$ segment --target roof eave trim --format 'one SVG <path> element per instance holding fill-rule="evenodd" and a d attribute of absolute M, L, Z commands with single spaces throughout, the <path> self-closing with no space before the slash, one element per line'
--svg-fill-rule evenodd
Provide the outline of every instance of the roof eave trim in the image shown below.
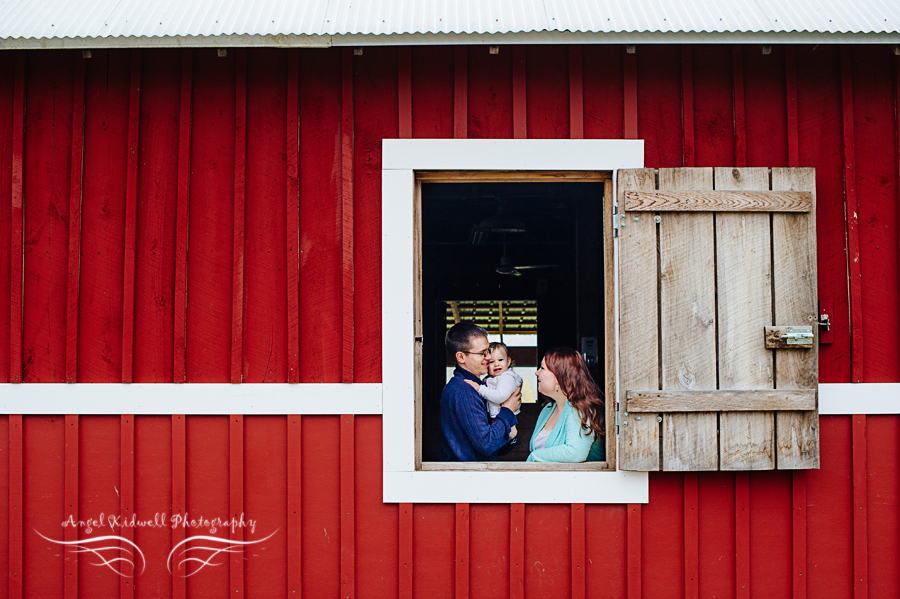
<path fill-rule="evenodd" d="M 900 32 L 876 33 L 768 32 L 630 32 L 611 33 L 544 31 L 494 34 L 466 34 L 420 33 L 381 35 L 370 34 L 314 35 L 300 34 L 136 37 L 132 36 L 61 38 L 0 38 L 0 49 L 75 49 L 177 47 L 291 47 L 322 48 L 334 46 L 480 45 L 521 44 L 708 44 L 728 43 L 749 44 L 830 44 L 845 43 L 868 44 L 900 44 Z"/>

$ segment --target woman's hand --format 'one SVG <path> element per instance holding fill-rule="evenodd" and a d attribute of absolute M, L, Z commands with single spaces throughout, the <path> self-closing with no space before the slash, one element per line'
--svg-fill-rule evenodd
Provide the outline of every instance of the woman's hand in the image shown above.
<path fill-rule="evenodd" d="M 479 384 L 467 379 L 464 381 L 471 386 L 476 392 L 479 390 L 480 386 Z"/>
<path fill-rule="evenodd" d="M 510 440 L 514 439 L 517 435 L 517 430 L 516 426 L 513 426 L 510 431 L 509 438 Z"/>

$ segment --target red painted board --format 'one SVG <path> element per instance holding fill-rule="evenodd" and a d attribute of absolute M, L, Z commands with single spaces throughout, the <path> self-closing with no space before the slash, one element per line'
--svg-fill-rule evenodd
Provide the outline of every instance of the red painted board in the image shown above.
<path fill-rule="evenodd" d="M 528 137 L 534 139 L 566 139 L 570 137 L 570 100 L 569 95 L 571 83 L 569 73 L 569 49 L 563 45 L 551 46 L 528 46 L 524 53 L 526 57 L 524 68 L 525 81 L 529 82 L 523 108 L 527 107 L 525 123 Z"/>
<path fill-rule="evenodd" d="M 290 481 L 289 460 L 289 422 L 298 416 L 266 415 L 244 416 L 244 499 L 243 512 L 247 526 L 243 527 L 243 540 L 255 544 L 247 546 L 243 553 L 244 575 L 244 587 L 248 597 L 259 596 L 263 597 L 298 596 L 289 587 L 293 570 L 299 570 L 299 560 L 292 565 L 288 557 L 289 536 L 293 527 L 290 512 L 290 495 L 285 483 Z"/>
<path fill-rule="evenodd" d="M 244 526 L 234 526 L 235 521 L 242 522 L 245 514 L 244 499 L 244 417 L 240 415 L 230 415 L 229 420 L 229 493 L 228 497 L 229 509 L 232 524 L 226 535 L 232 544 L 240 544 L 245 541 Z M 243 597 L 245 593 L 244 568 L 245 557 L 244 552 L 234 552 L 229 555 L 229 596 Z"/>
<path fill-rule="evenodd" d="M 900 537 L 897 533 L 900 528 L 900 444 L 900 418 L 896 415 L 868 415 L 866 424 L 867 460 L 867 485 L 869 592 L 871 596 L 900 596 L 900 562 L 897 558 L 900 553 Z"/>
<path fill-rule="evenodd" d="M 583 59 L 583 46 L 569 45 L 569 138 L 574 139 L 584 139 L 584 126 Z"/>
<path fill-rule="evenodd" d="M 746 166 L 788 167 L 789 143 L 788 119 L 789 105 L 786 89 L 787 79 L 785 70 L 787 49 L 794 47 L 774 45 L 769 56 L 752 47 L 741 47 L 742 58 L 741 63 L 743 83 L 745 136 Z M 793 143 L 797 142 L 796 78 L 795 74 L 793 78 L 793 117 L 790 121 L 793 125 Z M 795 162 L 792 166 L 800 166 Z"/>
<path fill-rule="evenodd" d="M 134 455 L 134 513 L 138 521 L 169 524 L 172 511 L 173 483 L 173 456 L 175 452 L 173 433 L 173 416 L 155 415 L 138 415 L 134 421 L 134 445 L 137 449 Z M 141 549 L 147 559 L 146 566 L 135 582 L 135 598 L 142 599 L 155 596 L 170 597 L 174 578 L 168 572 L 165 560 L 174 545 L 173 540 L 174 532 L 169 525 L 136 527 L 133 540 Z M 174 120 L 177 127 L 177 115 Z"/>
<path fill-rule="evenodd" d="M 245 215 L 247 160 L 247 50 L 238 48 L 235 52 L 235 112 L 233 230 L 232 269 L 232 309 L 231 313 L 232 327 L 231 336 L 230 383 L 241 383 L 245 374 L 245 357 L 243 351 L 244 309 L 245 295 L 244 291 L 245 235 L 246 226 Z"/>
<path fill-rule="evenodd" d="M 681 62 L 682 121 L 683 135 L 683 153 L 682 164 L 686 167 L 694 167 L 696 163 L 695 130 L 694 115 L 695 110 L 694 99 L 693 72 L 693 59 L 691 46 L 686 45 L 680 46 Z"/>
<path fill-rule="evenodd" d="M 849 48 L 840 47 L 843 126 L 842 136 L 845 220 L 847 247 L 847 257 L 849 281 L 851 342 L 851 382 L 862 382 L 864 359 L 862 286 L 860 256 L 860 223 L 857 196 L 855 124 L 854 120 L 852 58 Z"/>
<path fill-rule="evenodd" d="M 134 291 L 137 226 L 138 160 L 140 111 L 142 51 L 137 48 L 130 51 L 130 70 L 126 172 L 126 191 L 125 214 L 123 305 L 122 328 L 122 383 L 129 383 L 133 382 L 134 314 L 135 289 Z"/>
<path fill-rule="evenodd" d="M 400 503 L 399 508 L 399 517 L 398 530 L 399 534 L 398 587 L 398 598 L 403 599 L 413 599 L 413 570 L 414 566 L 413 557 L 413 503 Z"/>
<path fill-rule="evenodd" d="M 355 340 L 354 279 L 355 272 L 353 260 L 355 256 L 354 247 L 354 131 L 353 54 L 351 48 L 345 46 L 342 50 L 341 81 L 341 157 L 339 176 L 341 183 L 340 208 L 341 252 L 341 276 L 342 316 L 341 341 L 342 352 L 341 369 L 342 367 L 341 382 L 350 383 L 354 381 L 354 344 Z"/>
<path fill-rule="evenodd" d="M 533 505 L 522 505 L 525 509 L 524 564 L 525 597 L 568 598 L 571 593 L 571 556 L 567 550 L 571 545 L 570 525 L 571 521 L 571 506 L 567 504 L 545 504 Z"/>
<path fill-rule="evenodd" d="M 649 480 L 649 502 L 643 505 L 641 510 L 640 545 L 643 549 L 641 557 L 642 590 L 645 596 L 683 597 L 685 587 L 685 541 L 684 494 L 683 475 L 679 473 L 654 473 Z M 629 534 L 629 555 L 631 552 L 631 538 Z"/>
<path fill-rule="evenodd" d="M 21 357 L 22 382 L 61 382 L 65 381 L 66 297 L 68 250 L 68 203 L 70 182 L 73 99 L 73 53 L 57 55 L 36 52 L 28 54 L 28 68 L 24 75 L 24 104 L 16 103 L 16 121 L 20 118 L 20 106 L 24 107 L 24 150 L 20 169 L 18 157 L 21 146 L 16 135 L 13 152 L 13 197 L 12 210 L 13 242 L 12 255 L 17 257 L 13 264 L 11 301 L 16 303 L 11 312 L 13 344 L 22 339 L 21 348 L 11 347 L 14 361 Z M 23 180 L 22 192 L 18 191 L 19 172 Z M 20 271 L 24 252 L 24 276 Z M 14 363 L 14 373 L 20 370 Z M 21 322 L 21 336 L 17 329 Z"/>
<path fill-rule="evenodd" d="M 128 50 L 96 51 L 90 60 L 85 60 L 86 72 L 85 120 L 81 222 L 81 251 L 79 285 L 78 346 L 78 382 L 119 383 L 123 382 L 123 300 L 126 212 L 131 54 Z M 121 157 L 111 161 L 111 156 Z"/>
<path fill-rule="evenodd" d="M 340 595 L 346 598 L 354 599 L 356 595 L 356 555 L 355 516 L 356 512 L 355 503 L 355 482 L 354 478 L 355 462 L 355 415 L 340 415 Z"/>
<path fill-rule="evenodd" d="M 792 596 L 796 599 L 807 599 L 807 583 L 809 579 L 807 563 L 807 516 L 808 512 L 807 497 L 807 480 L 805 471 L 795 470 L 792 474 L 792 579 Z"/>
<path fill-rule="evenodd" d="M 513 135 L 515 139 L 524 139 L 528 138 L 527 124 L 527 97 L 526 70 L 527 66 L 526 47 L 519 45 L 512 46 L 513 58 Z"/>
<path fill-rule="evenodd" d="M 396 599 L 402 579 L 398 577 L 403 568 L 398 562 L 400 554 L 403 550 L 399 533 L 401 520 L 397 503 L 383 503 L 382 417 L 370 415 L 359 415 L 355 417 L 354 443 L 354 500 L 356 531 L 355 536 L 355 573 L 356 585 L 360 595 L 377 598 Z M 409 530 L 407 549 L 412 557 L 412 530 Z M 408 586 L 411 592 L 412 577 L 408 576 Z M 410 507 L 409 518 L 410 525 L 412 513 Z"/>
<path fill-rule="evenodd" d="M 302 487 L 302 562 L 303 592 L 306 597 L 337 597 L 342 590 L 341 577 L 342 546 L 341 541 L 342 514 L 341 463 L 342 419 L 337 416 L 304 416 L 301 421 L 303 458 L 301 471 Z"/>
<path fill-rule="evenodd" d="M 525 532 L 526 526 L 526 504 L 510 504 L 509 555 L 510 571 L 509 575 L 510 579 L 509 592 L 510 599 L 521 599 L 525 598 L 526 558 L 525 552 L 526 548 Z"/>
<path fill-rule="evenodd" d="M 636 53 L 628 53 L 626 49 L 623 53 L 623 137 L 626 139 L 638 139 L 638 58 Z"/>
<path fill-rule="evenodd" d="M 570 508 L 570 534 L 571 540 L 570 544 L 571 566 L 571 598 L 576 599 L 585 599 L 585 546 L 586 542 L 585 519 L 585 504 L 572 504 Z"/>
<path fill-rule="evenodd" d="M 302 599 L 302 531 L 303 520 L 302 513 L 302 479 L 301 475 L 302 459 L 302 415 L 287 415 L 287 453 L 286 457 L 287 477 L 287 526 L 286 530 L 287 544 L 287 589 L 290 596 Z"/>
<path fill-rule="evenodd" d="M 70 515 L 74 520 L 79 520 L 79 436 L 80 428 L 78 415 L 66 415 L 64 422 L 65 431 L 64 436 L 64 519 L 68 520 Z M 71 554 L 64 562 L 64 599 L 78 599 L 78 554 Z M 77 541 L 79 537 L 78 527 L 70 526 L 64 528 L 63 541 L 70 543 Z"/>
<path fill-rule="evenodd" d="M 454 138 L 463 139 L 467 138 L 469 134 L 468 85 L 468 46 L 455 46 L 454 51 L 454 93 L 453 114 Z"/>
<path fill-rule="evenodd" d="M 412 138 L 412 47 L 404 47 L 398 49 L 398 116 L 399 120 L 398 135 L 401 138 Z"/>
<path fill-rule="evenodd" d="M 10 502 L 14 512 L 22 511 L 21 515 L 14 514 L 9 527 L 15 531 L 11 536 L 11 565 L 17 555 L 22 557 L 20 575 L 11 577 L 9 582 L 14 583 L 19 579 L 25 597 L 60 597 L 64 595 L 64 556 L 69 550 L 51 541 L 62 541 L 64 537 L 64 468 L 65 421 L 63 416 L 25 416 L 15 432 L 22 431 L 20 439 L 11 436 L 11 441 L 20 447 L 10 447 L 16 451 L 21 447 L 19 456 L 10 455 L 16 465 L 22 464 L 24 481 L 18 480 L 11 490 L 16 499 Z M 81 533 L 83 538 L 108 534 L 109 527 L 95 527 L 90 534 Z M 78 560 L 81 569 L 80 583 L 84 593 L 92 588 L 84 582 L 85 560 Z M 118 588 L 117 576 L 105 576 L 108 583 L 105 587 L 115 593 Z M 112 513 L 116 511 L 118 502 L 110 486 Z M 10 585 L 10 596 L 15 598 L 14 587 Z M 117 452 L 113 449 L 111 459 L 115 462 Z M 115 448 L 116 435 L 109 445 Z M 63 558 L 47 559 L 55 554 Z M 22 548 L 13 552 L 15 544 Z M 113 471 L 112 479 L 117 477 L 117 471 Z"/>
<path fill-rule="evenodd" d="M 734 144 L 735 164 L 738 168 L 747 166 L 746 114 L 745 110 L 744 67 L 743 51 L 740 45 L 732 45 L 732 54 L 733 94 L 734 128 Z"/>
<path fill-rule="evenodd" d="M 482 139 L 509 139 L 514 137 L 513 110 L 513 64 L 514 52 L 512 47 L 500 45 L 498 54 L 489 54 L 489 48 L 484 46 L 470 46 L 468 52 L 466 71 L 468 75 L 467 86 L 467 137 Z"/>
<path fill-rule="evenodd" d="M 11 475 L 13 468 L 18 462 L 14 462 L 13 458 L 21 455 L 21 448 L 13 447 L 10 434 L 12 422 L 17 420 L 16 415 L 0 418 L 0 446 L 8 448 L 7 459 L 0 461 L 0 514 L 7 514 L 4 518 L 0 519 L 0 540 L 0 572 L 7 572 L 7 584 L 0 584 L 0 598 L 9 599 L 13 578 L 11 568 L 13 564 L 11 560 L 12 543 L 15 539 L 11 533 L 12 520 L 11 515 L 11 506 L 14 499 L 12 483 L 14 482 Z M 17 470 L 21 471 L 20 463 Z"/>
<path fill-rule="evenodd" d="M 629 88 L 629 78 L 628 61 L 635 57 L 637 78 L 636 94 L 637 138 L 644 139 L 644 165 L 649 168 L 681 167 L 684 163 L 684 152 L 682 130 L 676 125 L 683 120 L 681 96 L 683 91 L 680 50 L 678 46 L 662 45 L 641 45 L 633 56 L 626 54 L 626 92 Z M 629 129 L 629 98 L 626 94 L 626 134 Z"/>
<path fill-rule="evenodd" d="M 300 144 L 299 129 L 299 48 L 289 51 L 287 60 L 286 123 L 286 213 L 287 217 L 286 234 L 287 250 L 286 254 L 287 290 L 287 363 L 289 383 L 298 383 L 300 374 L 299 360 L 300 356 L 299 339 L 299 258 L 300 254 L 299 241 L 300 228 L 299 217 L 299 148 Z"/>
<path fill-rule="evenodd" d="M 461 68 L 466 66 L 465 47 L 435 46 L 418 46 L 413 48 L 411 73 L 412 87 L 411 105 L 412 121 L 412 138 L 454 138 L 455 83 L 455 53 L 462 52 Z M 465 134 L 465 94 L 461 94 L 461 133 Z M 465 79 L 459 82 L 465 90 Z"/>
<path fill-rule="evenodd" d="M 728 472 L 705 472 L 698 475 L 698 519 L 699 539 L 698 552 L 699 566 L 698 570 L 699 578 L 698 590 L 700 597 L 719 597 L 726 599 L 736 596 L 736 572 L 735 567 L 736 545 L 737 504 L 735 476 Z"/>
<path fill-rule="evenodd" d="M 750 485 L 750 582 L 751 596 L 789 596 L 792 588 L 792 478 L 791 471 L 763 471 L 752 473 Z"/>
<path fill-rule="evenodd" d="M 137 194 L 136 260 L 134 278 L 133 381 L 144 383 L 170 383 L 175 380 L 173 372 L 175 339 L 176 296 L 181 297 L 181 318 L 183 323 L 184 291 L 176 293 L 176 273 L 178 260 L 184 261 L 184 256 L 177 257 L 180 242 L 176 236 L 178 217 L 180 122 L 182 68 L 171 68 L 181 64 L 183 50 L 166 49 L 144 54 L 145 59 L 141 69 L 142 82 L 140 104 L 140 142 L 138 146 L 139 172 Z M 183 382 L 183 354 L 178 382 Z M 180 338 L 183 345 L 183 325 Z"/>
<path fill-rule="evenodd" d="M 79 496 L 77 520 L 101 520 L 88 531 L 86 527 L 79 530 L 80 539 L 86 539 L 114 535 L 126 536 L 120 522 L 109 522 L 109 515 L 121 515 L 123 494 L 127 494 L 122 479 L 123 470 L 122 449 L 123 417 L 119 415 L 85 415 L 79 417 L 80 428 L 79 461 Z M 79 592 L 81 597 L 118 597 L 122 592 L 120 576 L 116 575 L 107 568 L 102 568 L 95 565 L 99 560 L 83 556 L 79 561 Z M 42 418 L 55 419 L 35 416 L 26 419 L 26 443 L 30 433 L 37 436 L 37 431 L 28 430 L 29 420 Z M 50 507 L 28 506 L 28 513 L 40 514 Z M 128 564 L 121 562 L 123 575 L 134 574 Z M 43 444 L 54 445 L 49 431 L 41 431 L 48 436 L 43 440 Z M 26 589 L 29 594 L 35 592 L 26 577 Z M 52 577 L 49 572 L 44 571 L 37 574 L 42 578 Z M 36 592 L 38 597 L 56 596 L 45 592 Z M 106 545 L 121 546 L 119 542 L 113 540 Z M 26 472 L 28 469 L 28 447 L 26 447 Z M 26 530 L 31 530 L 28 525 L 26 516 Z"/>
<path fill-rule="evenodd" d="M 851 416 L 820 416 L 820 470 L 807 470 L 807 563 L 808 575 L 807 588 L 809 597 L 853 597 L 853 510 Z"/>
<path fill-rule="evenodd" d="M 301 53 L 300 76 L 300 185 L 300 331 L 300 381 L 333 383 L 342 381 L 342 300 L 341 191 L 341 178 L 334 173 L 340 173 L 341 155 L 335 149 L 341 134 L 341 48 Z"/>
<path fill-rule="evenodd" d="M 631 506 L 610 504 L 591 504 L 585 506 L 585 529 L 586 533 L 585 546 L 585 577 L 586 597 L 627 597 L 629 584 L 628 553 L 627 541 L 630 528 L 634 523 L 628 520 Z M 639 551 L 636 559 L 640 559 Z M 639 544 L 639 538 L 635 541 Z"/>
<path fill-rule="evenodd" d="M 858 46 L 853 48 L 852 55 L 854 153 L 856 161 L 856 178 L 861 306 L 864 317 L 861 324 L 865 359 L 863 366 L 863 382 L 900 382 L 900 308 L 900 263 L 897 249 L 900 236 L 897 225 L 900 214 L 898 207 L 898 144 L 896 136 L 895 109 L 890 101 L 895 90 L 892 66 L 895 56 L 881 47 Z"/>
<path fill-rule="evenodd" d="M 642 504 L 627 504 L 627 537 L 626 547 L 627 555 L 626 559 L 627 569 L 627 599 L 641 599 L 642 595 L 643 562 L 642 545 Z"/>
<path fill-rule="evenodd" d="M 246 147 L 246 195 L 244 245 L 243 381 L 254 383 L 288 383 L 288 267 L 287 256 L 289 221 L 297 228 L 297 213 L 290 219 L 287 210 L 286 187 L 287 171 L 286 124 L 285 117 L 287 53 L 273 48 L 248 49 Z M 293 136 L 296 144 L 296 122 Z M 295 278 L 294 292 L 298 291 Z M 296 207 L 297 196 L 292 199 Z"/>
<path fill-rule="evenodd" d="M 795 47 L 788 44 L 785 48 L 785 88 L 787 115 L 788 161 L 789 166 L 798 166 L 800 162 L 799 151 L 799 129 L 798 106 L 797 57 Z"/>
<path fill-rule="evenodd" d="M 187 437 L 187 419 L 185 414 L 171 415 L 171 475 L 172 479 L 170 523 L 172 518 L 180 518 L 179 522 L 184 522 L 187 511 L 187 483 L 186 479 L 187 467 L 186 441 Z M 186 570 L 178 571 L 171 567 L 171 561 L 167 566 L 166 574 L 170 574 L 173 599 L 185 599 L 187 595 Z M 170 550 L 184 541 L 187 536 L 185 527 L 181 526 L 171 527 L 172 532 Z"/>
<path fill-rule="evenodd" d="M 175 275 L 173 305 L 174 316 L 173 331 L 174 344 L 173 353 L 173 382 L 182 383 L 186 381 L 186 323 L 187 301 L 187 260 L 189 216 L 191 135 L 191 116 L 193 49 L 182 49 L 181 54 L 181 73 L 178 123 L 177 184 L 176 234 L 175 255 Z"/>
<path fill-rule="evenodd" d="M 231 351 L 233 316 L 234 179 L 235 115 L 235 59 L 231 56 L 219 58 L 214 48 L 194 50 L 190 150 L 190 174 L 188 228 L 189 250 L 187 254 L 186 363 L 186 382 L 229 382 L 231 378 Z"/>
<path fill-rule="evenodd" d="M 737 164 L 736 150 L 737 142 L 735 128 L 737 123 L 736 118 L 734 59 L 728 46 L 705 45 L 701 47 L 696 47 L 692 53 L 693 115 L 694 130 L 695 162 L 696 166 L 711 166 L 732 167 Z"/>
<path fill-rule="evenodd" d="M 381 191 L 382 182 L 381 159 L 382 139 L 398 137 L 397 48 L 379 47 L 369 49 L 361 56 L 354 57 L 353 99 L 354 104 L 352 232 L 353 303 L 353 381 L 359 383 L 381 383 L 382 343 L 381 324 L 382 320 L 381 259 L 382 244 Z"/>
<path fill-rule="evenodd" d="M 869 572 L 868 567 L 868 497 L 867 482 L 868 476 L 867 453 L 867 418 L 865 414 L 856 414 L 851 417 L 852 461 L 853 483 L 853 502 L 852 506 L 853 520 L 853 593 L 854 599 L 864 599 L 868 597 Z"/>
<path fill-rule="evenodd" d="M 16 66 L 18 59 L 4 61 L 0 68 L 0 116 L 0 154 L 10 157 L 0 161 L 0 382 L 9 382 L 11 341 L 10 334 L 10 302 L 11 298 L 10 273 L 12 220 L 13 170 L 13 132 L 17 123 L 21 132 L 22 120 L 16 118 L 14 108 L 16 93 Z M 20 143 L 18 150 L 20 158 L 23 149 Z"/>
<path fill-rule="evenodd" d="M 456 553 L 455 538 L 456 504 L 413 504 L 414 521 L 413 532 L 413 575 L 414 597 L 431 597 L 446 599 L 454 597 L 455 575 L 455 557 Z M 500 582 L 500 597 L 508 592 L 508 566 L 503 571 Z M 502 539 L 509 539 L 503 533 L 509 530 L 507 525 L 500 533 Z M 509 510 L 508 506 L 503 506 L 506 516 L 508 526 Z"/>
<path fill-rule="evenodd" d="M 819 352 L 819 379 L 821 383 L 850 382 L 851 378 L 848 289 L 843 192 L 842 135 L 840 71 L 838 52 L 835 47 L 820 46 L 813 52 L 810 48 L 802 47 L 796 48 L 797 68 L 797 99 L 799 127 L 799 166 L 807 166 L 816 168 L 817 232 L 818 245 L 817 258 L 818 296 L 833 299 L 835 316 L 832 320 L 834 342 L 827 346 L 821 346 Z"/>
<path fill-rule="evenodd" d="M 511 573 L 515 571 L 519 572 L 519 587 L 521 587 L 521 561 L 516 565 L 510 542 L 511 538 L 512 507 L 508 504 L 470 504 L 470 546 L 469 557 L 473 566 L 470 570 L 470 599 L 490 599 L 509 596 L 511 587 Z M 523 557 L 522 553 L 523 545 L 518 546 L 519 559 Z"/>
<path fill-rule="evenodd" d="M 122 414 L 120 418 L 120 444 L 119 448 L 120 456 L 120 477 L 119 508 L 118 513 L 123 520 L 118 534 L 131 543 L 120 540 L 119 543 L 122 553 L 133 550 L 135 528 L 127 525 L 136 517 L 134 504 L 135 492 L 135 428 L 134 415 L 128 415 Z M 133 599 L 135 592 L 134 577 L 119 577 L 119 599 Z M 143 567 L 135 563 L 134 573 L 143 572 Z"/>
<path fill-rule="evenodd" d="M 469 504 L 459 502 L 455 507 L 455 548 L 454 571 L 454 599 L 469 599 L 470 593 L 470 513 Z M 512 584 L 509 595 L 513 596 Z"/>
<path fill-rule="evenodd" d="M 8 521 L 8 595 L 9 599 L 23 599 L 23 577 L 24 554 L 23 539 L 24 491 L 23 487 L 24 477 L 23 440 L 24 430 L 23 419 L 21 415 L 10 415 L 8 427 L 9 458 L 8 475 L 9 484 Z"/>
<path fill-rule="evenodd" d="M 750 524 L 751 513 L 750 496 L 750 474 L 746 472 L 737 472 L 735 476 L 734 490 L 735 498 L 735 523 L 734 527 L 735 551 L 735 596 L 739 599 L 749 599 L 751 595 L 750 573 L 751 569 L 750 552 L 751 539 Z"/>
<path fill-rule="evenodd" d="M 5 286 L 9 319 L 9 348 L 7 381 L 14 383 L 22 383 L 22 336 L 23 314 L 22 310 L 23 292 L 23 232 L 24 228 L 23 193 L 24 180 L 23 171 L 24 164 L 25 112 L 25 84 L 26 54 L 20 51 L 15 56 L 15 63 L 12 87 L 10 146 L 11 162 L 9 174 L 10 187 L 9 204 L 9 241 L 4 247 L 8 259 L 6 271 L 7 286 Z"/>
<path fill-rule="evenodd" d="M 624 51 L 619 45 L 597 45 L 578 46 L 582 53 L 583 115 L 584 139 L 623 139 L 624 125 L 625 96 L 624 91 L 624 62 L 622 58 Z M 633 101 L 635 126 L 636 126 L 636 86 Z M 634 59 L 636 55 L 625 55 Z"/>
<path fill-rule="evenodd" d="M 684 592 L 685 599 L 697 599 L 699 591 L 699 488 L 698 473 L 688 472 L 684 474 L 684 495 L 683 499 L 684 519 L 684 579 L 685 583 Z"/>
<path fill-rule="evenodd" d="M 210 546 L 212 542 L 218 546 L 228 542 L 231 536 L 231 528 L 203 526 L 199 520 L 231 515 L 233 491 L 232 470 L 229 459 L 233 454 L 231 427 L 234 419 L 226 415 L 208 416 L 188 415 L 186 419 L 186 458 L 185 462 L 186 482 L 186 502 L 187 528 L 182 520 L 177 527 L 183 530 L 186 538 L 199 535 L 215 537 L 220 541 L 190 541 L 183 547 Z M 194 550 L 183 556 L 179 550 L 173 556 L 172 568 L 175 576 L 189 575 L 186 579 L 186 596 L 192 599 L 199 597 L 205 599 L 221 598 L 232 595 L 242 596 L 231 588 L 230 563 L 234 554 L 218 554 L 220 567 L 204 567 L 198 562 L 192 562 L 179 566 L 185 557 L 198 557 L 209 554 L 201 550 Z M 209 447 L 215 447 L 218 451 L 209 451 Z"/>
<path fill-rule="evenodd" d="M 72 158 L 69 203 L 67 307 L 66 324 L 66 383 L 73 383 L 77 381 L 78 294 L 80 259 L 81 210 L 84 128 L 85 74 L 85 60 L 75 60 L 75 70 L 73 85 Z"/>

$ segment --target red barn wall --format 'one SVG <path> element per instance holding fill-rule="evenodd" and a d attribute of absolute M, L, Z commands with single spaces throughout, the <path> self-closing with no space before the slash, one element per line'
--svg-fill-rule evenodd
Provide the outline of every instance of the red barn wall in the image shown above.
<path fill-rule="evenodd" d="M 17 382 L 380 382 L 381 257 L 381 139 L 400 137 L 644 138 L 646 166 L 811 166 L 817 169 L 819 297 L 833 302 L 833 343 L 820 347 L 820 382 L 900 382 L 900 251 L 898 247 L 898 59 L 884 46 L 775 46 L 767 56 L 755 46 L 639 46 L 634 56 L 617 45 L 507 47 L 490 56 L 486 47 L 444 47 L 281 50 L 231 50 L 221 59 L 214 49 L 95 50 L 89 60 L 74 51 L 6 52 L 0 64 L 0 315 L 1 380 Z M 651 474 L 647 505 L 386 505 L 381 502 L 381 418 L 376 416 L 172 416 L 13 416 L 1 419 L 0 500 L 0 566 L 11 573 L 0 597 L 139 597 L 308 596 L 548 597 L 849 596 L 896 597 L 900 592 L 900 417 L 824 416 L 821 420 L 822 468 L 816 472 Z M 76 567 L 33 531 L 61 539 L 60 523 L 72 512 L 83 519 L 130 509 L 142 520 L 175 505 L 198 517 L 222 517 L 242 511 L 259 524 L 247 541 L 280 531 L 250 557 L 185 578 L 170 576 L 163 561 L 180 533 L 166 528 L 137 529 L 133 537 L 149 557 L 145 574 L 126 581 L 82 557 Z"/>

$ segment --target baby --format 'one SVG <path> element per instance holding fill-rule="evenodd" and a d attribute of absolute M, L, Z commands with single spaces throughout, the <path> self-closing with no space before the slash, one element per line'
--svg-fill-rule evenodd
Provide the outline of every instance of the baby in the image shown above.
<path fill-rule="evenodd" d="M 488 346 L 491 353 L 491 360 L 488 366 L 488 377 L 483 385 L 479 385 L 473 381 L 467 381 L 479 394 L 485 400 L 491 418 L 495 418 L 499 413 L 501 404 L 512 395 L 515 390 L 523 384 L 523 379 L 511 369 L 512 364 L 507 347 L 503 342 L 493 342 Z M 516 410 L 517 415 L 520 410 Z"/>

